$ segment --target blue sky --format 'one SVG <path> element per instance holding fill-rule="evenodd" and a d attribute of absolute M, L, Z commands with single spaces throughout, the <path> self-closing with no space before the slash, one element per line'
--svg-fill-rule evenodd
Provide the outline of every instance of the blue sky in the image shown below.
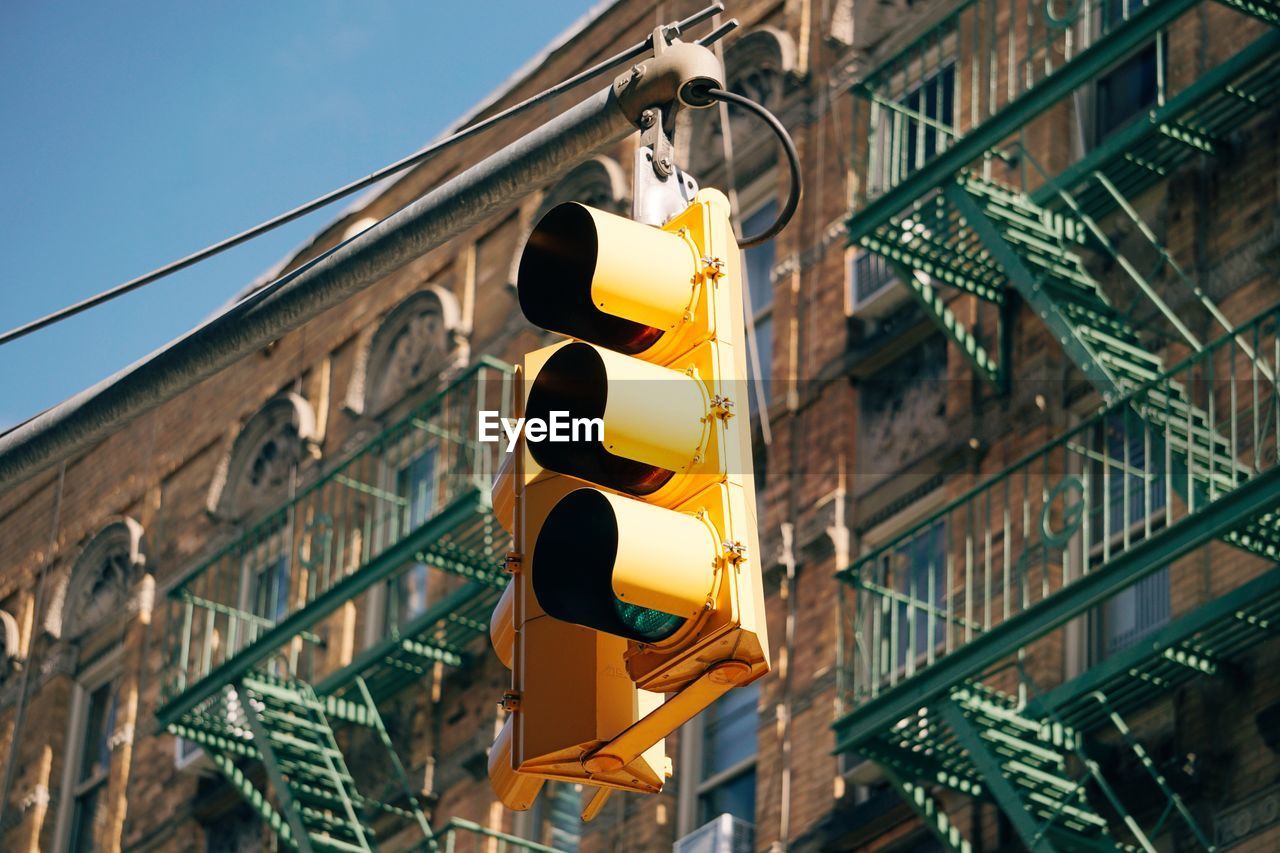
<path fill-rule="evenodd" d="M 131 278 L 376 169 L 420 147 L 491 91 L 590 8 L 593 0 L 486 0 L 482 3 L 394 0 L 274 0 L 264 3 L 11 0 L 0 5 L 0 180 L 0 326 L 4 330 Z M 0 348 L 0 429 L 20 421 L 113 373 L 198 323 L 333 217 L 346 201 L 102 307 Z"/>

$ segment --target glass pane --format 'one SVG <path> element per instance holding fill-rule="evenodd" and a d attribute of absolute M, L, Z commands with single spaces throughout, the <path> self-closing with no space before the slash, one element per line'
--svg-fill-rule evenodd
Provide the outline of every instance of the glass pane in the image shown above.
<path fill-rule="evenodd" d="M 946 143 L 947 139 L 940 125 L 950 128 L 954 125 L 954 104 L 955 72 L 954 65 L 949 65 L 925 78 L 923 83 L 909 91 L 900 103 L 910 111 L 923 117 L 924 121 L 909 116 L 904 125 L 904 164 L 905 174 L 910 174 L 935 156 Z"/>
<path fill-rule="evenodd" d="M 936 646 L 945 641 L 945 624 L 939 613 L 945 609 L 946 579 L 945 523 L 940 522 L 912 537 L 902 546 L 886 556 L 886 580 L 893 588 L 911 599 L 914 604 L 903 602 L 898 605 L 897 622 L 897 666 L 901 667 L 918 656 L 926 653 L 930 645 Z"/>
<path fill-rule="evenodd" d="M 865 250 L 859 252 L 854 258 L 852 267 L 851 284 L 853 291 L 853 302 L 855 306 L 863 304 L 881 292 L 897 279 L 886 260 L 880 255 Z"/>
<path fill-rule="evenodd" d="M 771 367 L 773 354 L 773 321 L 770 315 L 755 325 L 755 348 L 758 353 L 762 388 L 757 386 L 754 380 L 755 373 L 754 362 L 748 365 L 748 372 L 754 378 L 749 387 L 750 412 L 753 416 L 759 411 L 761 389 L 766 400 L 771 400 L 773 395 Z"/>
<path fill-rule="evenodd" d="M 1101 653 L 1104 658 L 1125 649 L 1170 620 L 1170 607 L 1169 570 L 1165 567 L 1120 592 L 1103 605 L 1103 632 Z"/>
<path fill-rule="evenodd" d="M 753 768 L 699 795 L 699 810 L 698 824 L 702 825 L 724 813 L 728 813 L 751 824 L 755 824 L 756 774 Z"/>
<path fill-rule="evenodd" d="M 78 783 L 106 774 L 110 761 L 109 740 L 115 728 L 117 709 L 117 696 L 114 684 L 109 682 L 97 688 L 90 695 L 86 715 Z"/>
<path fill-rule="evenodd" d="M 437 510 L 437 471 L 438 449 L 433 447 L 426 450 L 399 471 L 397 486 L 399 493 L 405 499 L 406 535 L 419 528 L 434 516 Z M 400 627 L 425 612 L 429 603 L 429 590 L 430 572 L 425 564 L 417 563 L 388 583 L 390 604 L 387 610 L 389 627 Z"/>
<path fill-rule="evenodd" d="M 403 626 L 426 611 L 429 599 L 428 589 L 430 573 L 428 567 L 421 563 L 416 563 L 392 582 L 394 586 L 394 606 L 397 619 L 395 626 Z"/>
<path fill-rule="evenodd" d="M 551 839 L 549 845 L 565 853 L 576 853 L 580 844 L 582 832 L 581 807 L 581 786 L 555 782 L 550 805 Z"/>
<path fill-rule="evenodd" d="M 436 474 L 437 448 L 430 448 L 416 458 L 399 472 L 399 493 L 407 500 L 408 528 L 411 532 L 435 515 L 437 487 Z"/>
<path fill-rule="evenodd" d="M 773 288 L 771 278 L 771 272 L 775 262 L 776 248 L 772 240 L 761 245 L 746 249 L 744 253 L 745 276 L 747 280 L 750 299 L 748 322 L 773 306 Z M 773 222 L 777 214 L 777 201 L 769 201 L 744 219 L 741 232 L 746 236 L 760 233 Z"/>
<path fill-rule="evenodd" d="M 726 770 L 755 755 L 757 746 L 759 682 L 731 690 L 712 705 L 705 713 L 702 749 L 702 770 L 700 778 L 704 780 Z"/>
<path fill-rule="evenodd" d="M 1153 42 L 1122 63 L 1111 72 L 1099 78 L 1097 84 L 1097 139 L 1100 141 L 1127 123 L 1137 115 L 1144 112 L 1155 103 L 1157 94 L 1157 50 Z"/>
<path fill-rule="evenodd" d="M 1144 520 L 1148 513 L 1147 502 L 1150 501 L 1150 512 L 1155 513 L 1164 509 L 1166 504 L 1165 479 L 1160 473 L 1162 466 L 1158 457 L 1158 436 L 1151 435 L 1149 426 L 1136 417 L 1118 416 L 1108 420 L 1106 427 L 1107 454 L 1110 459 L 1106 498 L 1109 514 L 1107 530 L 1113 535 Z M 1149 443 L 1156 458 L 1148 467 L 1146 456 Z M 1128 516 L 1126 524 L 1126 498 Z"/>
<path fill-rule="evenodd" d="M 99 795 L 105 785 L 96 785 L 75 799 L 69 847 L 70 853 L 95 853 L 99 848 L 96 837 L 101 830 L 106 817 L 104 808 L 100 808 Z"/>
<path fill-rule="evenodd" d="M 269 565 L 259 571 L 255 577 L 254 594 L 254 613 L 274 623 L 279 621 L 288 613 L 290 577 L 288 556 L 282 554 Z"/>

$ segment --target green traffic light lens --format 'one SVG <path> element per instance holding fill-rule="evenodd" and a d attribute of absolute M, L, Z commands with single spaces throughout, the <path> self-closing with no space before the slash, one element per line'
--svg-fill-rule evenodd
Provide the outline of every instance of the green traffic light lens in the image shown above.
<path fill-rule="evenodd" d="M 620 620 L 634 632 L 635 638 L 650 641 L 659 641 L 672 635 L 687 621 L 682 617 L 624 602 L 615 598 L 614 603 L 615 610 Z"/>

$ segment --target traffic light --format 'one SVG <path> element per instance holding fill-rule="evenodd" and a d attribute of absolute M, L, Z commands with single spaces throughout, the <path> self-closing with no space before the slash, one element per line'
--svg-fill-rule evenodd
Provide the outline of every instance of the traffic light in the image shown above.
<path fill-rule="evenodd" d="M 722 193 L 704 189 L 688 208 L 658 229 L 572 202 L 552 208 L 535 227 L 522 254 L 517 281 L 519 300 L 527 319 L 567 339 L 526 355 L 520 375 L 519 444 L 495 484 L 494 505 L 514 536 L 513 577 L 490 626 L 496 649 L 513 672 L 508 721 L 490 757 L 490 779 L 504 804 L 527 809 L 546 777 L 627 790 L 659 791 L 670 766 L 662 751 L 663 737 L 730 690 L 769 671 L 750 451 L 741 258 Z"/>

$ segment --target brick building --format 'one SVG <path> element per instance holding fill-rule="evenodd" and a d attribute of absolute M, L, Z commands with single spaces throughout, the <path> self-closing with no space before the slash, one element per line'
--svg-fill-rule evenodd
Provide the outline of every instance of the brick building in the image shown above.
<path fill-rule="evenodd" d="M 1078 2 L 747 0 L 728 10 L 744 24 L 721 45 L 729 87 L 767 105 L 790 130 L 802 158 L 806 195 L 788 230 L 746 256 L 756 352 L 765 379 L 751 403 L 774 672 L 727 697 L 667 742 L 677 773 L 660 796 L 615 795 L 594 822 L 581 824 L 575 787 L 550 783 L 533 811 L 513 814 L 495 803 L 484 771 L 508 674 L 487 646 L 487 619 L 502 586 L 505 539 L 486 498 L 500 451 L 475 441 L 475 410 L 510 404 L 510 364 L 545 339 L 521 317 L 512 286 L 520 246 L 541 213 L 565 199 L 627 211 L 634 138 L 576 167 L 566 178 L 123 428 L 93 449 L 0 494 L 0 737 L 7 746 L 2 847 L 7 850 L 243 850 L 308 845 L 317 849 L 410 849 L 430 828 L 455 850 L 619 850 L 708 849 L 721 813 L 741 819 L 735 849 L 1274 849 L 1280 840 L 1280 683 L 1275 679 L 1280 590 L 1277 469 L 1280 213 L 1280 7 L 1263 0 L 1082 0 Z M 678 141 L 683 164 L 704 185 L 729 189 L 744 233 L 772 219 L 787 189 L 773 139 L 750 116 L 715 109 L 688 116 Z M 572 74 L 697 7 L 636 0 L 603 4 L 463 121 L 475 121 Z M 286 272 L 372 224 L 562 108 L 555 104 L 379 186 L 281 267 Z"/>

